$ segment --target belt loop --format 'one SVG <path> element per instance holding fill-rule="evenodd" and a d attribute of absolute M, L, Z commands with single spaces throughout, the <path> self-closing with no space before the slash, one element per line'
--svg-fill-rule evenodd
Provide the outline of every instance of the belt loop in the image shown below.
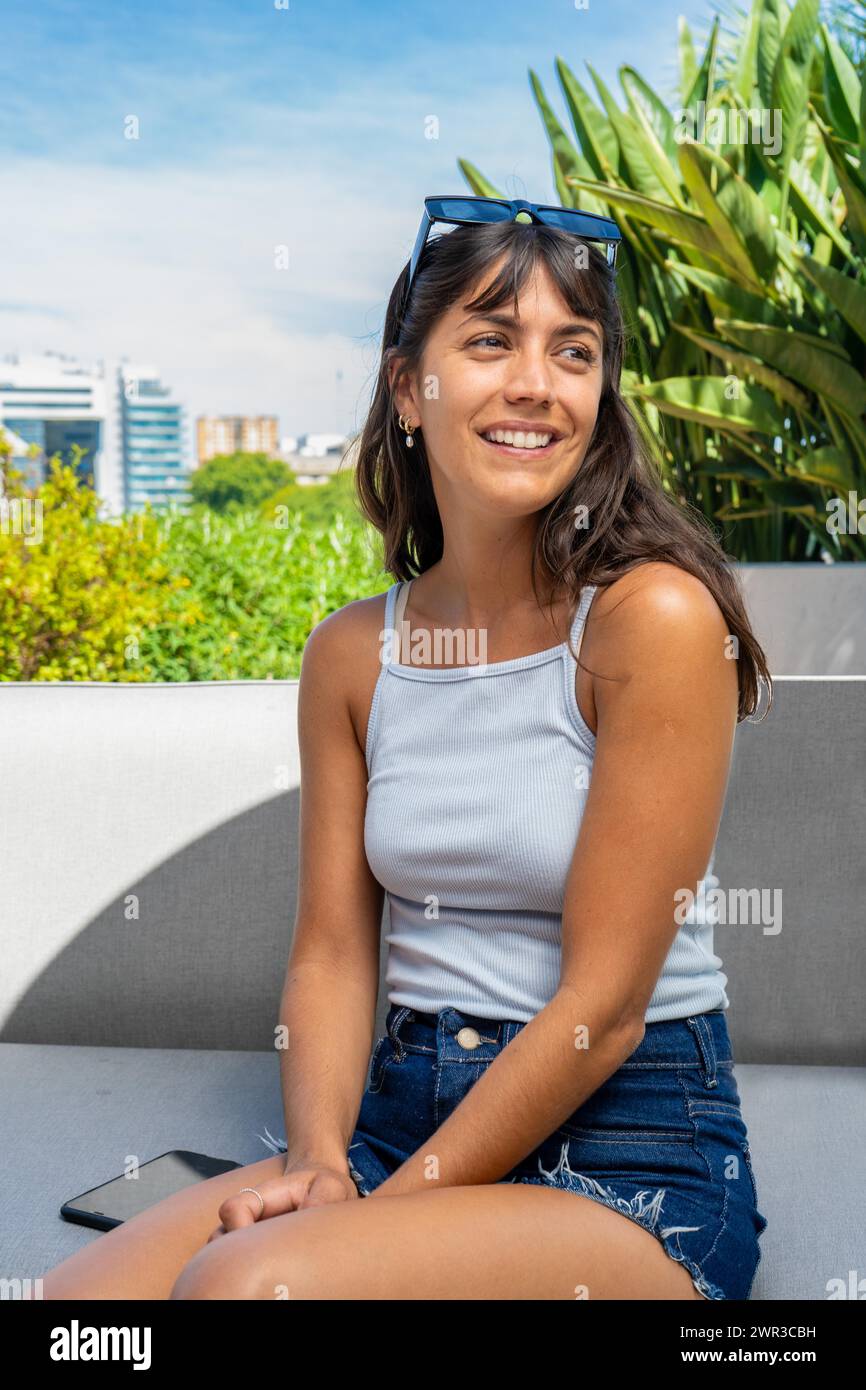
<path fill-rule="evenodd" d="M 413 1013 L 412 1009 L 408 1006 L 402 1006 L 397 1012 L 388 1025 L 388 1032 L 395 1045 L 398 1061 L 402 1061 L 406 1055 L 404 1046 L 399 1037 L 399 1029 L 408 1016 Z"/>
<path fill-rule="evenodd" d="M 696 1016 L 685 1019 L 695 1036 L 705 1085 L 709 1089 L 714 1088 L 718 1085 L 717 1070 L 717 1056 L 713 1036 L 706 1019 L 701 1016 Z"/>

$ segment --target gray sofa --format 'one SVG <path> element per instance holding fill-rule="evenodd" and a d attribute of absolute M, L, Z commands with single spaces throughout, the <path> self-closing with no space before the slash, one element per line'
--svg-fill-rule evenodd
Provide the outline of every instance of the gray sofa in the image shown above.
<path fill-rule="evenodd" d="M 267 1156 L 284 1129 L 273 1032 L 294 917 L 299 779 L 295 682 L 246 682 L 134 685 L 74 683 L 0 685 L 3 758 L 0 779 L 0 1153 L 0 1273 L 34 1279 L 99 1233 L 62 1221 L 61 1202 L 119 1173 L 129 1152 L 145 1158 L 182 1147 L 248 1162 Z M 731 1031 L 761 1208 L 768 1220 L 753 1298 L 826 1299 L 832 1281 L 866 1269 L 862 1184 L 866 1134 L 866 1011 L 863 1006 L 866 678 L 780 678 L 769 720 L 739 727 L 715 869 L 723 885 L 783 889 L 783 930 L 769 935 L 756 925 L 716 927 L 715 945 L 728 978 Z M 381 1032 L 388 1001 L 381 991 L 378 1023 Z"/>

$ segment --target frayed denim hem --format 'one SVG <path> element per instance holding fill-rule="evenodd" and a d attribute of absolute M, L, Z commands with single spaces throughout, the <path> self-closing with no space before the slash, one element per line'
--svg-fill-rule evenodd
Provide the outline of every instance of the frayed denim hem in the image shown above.
<path fill-rule="evenodd" d="M 271 1135 L 267 1127 L 265 1127 L 267 1138 L 261 1135 L 256 1136 L 275 1154 L 283 1153 L 287 1152 L 287 1145 L 285 1139 L 280 1140 Z"/>
<path fill-rule="evenodd" d="M 698 1293 L 710 1300 L 726 1299 L 725 1292 L 706 1279 L 698 1265 L 682 1253 L 679 1240 L 680 1232 L 702 1229 L 694 1226 L 677 1226 L 658 1228 L 666 1188 L 659 1189 L 651 1199 L 648 1191 L 638 1192 L 632 1201 L 617 1197 L 613 1189 L 603 1187 L 597 1180 L 574 1171 L 568 1161 L 569 1144 L 566 1140 L 562 1146 L 559 1162 L 553 1170 L 545 1170 L 539 1157 L 538 1165 L 541 1176 L 515 1177 L 509 1181 L 552 1186 L 573 1190 L 616 1211 L 632 1220 L 657 1238 L 669 1256 L 686 1268 Z"/>
<path fill-rule="evenodd" d="M 557 1167 L 549 1171 L 538 1161 L 540 1176 L 516 1177 L 509 1181 L 563 1188 L 562 1177 L 566 1179 L 565 1186 L 619 1212 L 647 1230 L 659 1240 L 668 1255 L 686 1268 L 698 1293 L 709 1300 L 723 1300 L 727 1297 L 722 1290 L 707 1280 L 699 1266 L 682 1253 L 679 1241 L 679 1233 L 701 1229 L 700 1227 L 664 1227 L 660 1229 L 658 1225 L 666 1189 L 659 1189 L 650 1200 L 648 1191 L 638 1192 L 632 1201 L 617 1197 L 613 1189 L 604 1187 L 594 1179 L 574 1171 L 568 1161 L 568 1141 L 564 1141 Z M 265 1131 L 268 1137 L 258 1136 L 275 1154 L 287 1151 L 286 1141 L 274 1138 L 266 1126 Z M 366 1180 L 348 1158 L 350 1174 L 362 1197 L 369 1195 Z"/>

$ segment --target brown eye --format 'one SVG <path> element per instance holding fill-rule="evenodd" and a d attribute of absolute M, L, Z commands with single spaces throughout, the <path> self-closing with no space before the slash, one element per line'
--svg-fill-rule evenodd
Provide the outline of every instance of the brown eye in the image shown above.
<path fill-rule="evenodd" d="M 499 335 L 491 333 L 483 335 L 470 343 L 469 346 L 472 347 L 478 346 L 486 342 L 492 342 L 500 344 L 504 343 L 504 340 Z"/>
<path fill-rule="evenodd" d="M 577 352 L 582 360 L 591 366 L 596 364 L 597 360 L 596 354 L 590 349 L 581 345 L 571 345 L 564 351 L 572 351 Z"/>

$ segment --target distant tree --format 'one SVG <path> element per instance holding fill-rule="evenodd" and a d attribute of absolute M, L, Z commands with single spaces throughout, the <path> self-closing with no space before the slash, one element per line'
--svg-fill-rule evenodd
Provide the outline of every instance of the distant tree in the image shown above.
<path fill-rule="evenodd" d="M 293 481 L 294 475 L 286 463 L 263 453 L 236 452 L 230 455 L 217 455 L 194 472 L 190 479 L 190 493 L 193 503 L 202 503 L 217 512 L 227 512 L 238 506 L 256 506 L 275 492 Z"/>
<path fill-rule="evenodd" d="M 272 523 L 281 513 L 281 509 L 302 513 L 306 525 L 317 524 L 327 525 L 338 513 L 344 517 L 358 517 L 360 513 L 355 499 L 353 469 L 344 466 L 324 482 L 315 484 L 299 484 L 295 482 L 278 490 L 261 504 L 261 514 Z"/>

